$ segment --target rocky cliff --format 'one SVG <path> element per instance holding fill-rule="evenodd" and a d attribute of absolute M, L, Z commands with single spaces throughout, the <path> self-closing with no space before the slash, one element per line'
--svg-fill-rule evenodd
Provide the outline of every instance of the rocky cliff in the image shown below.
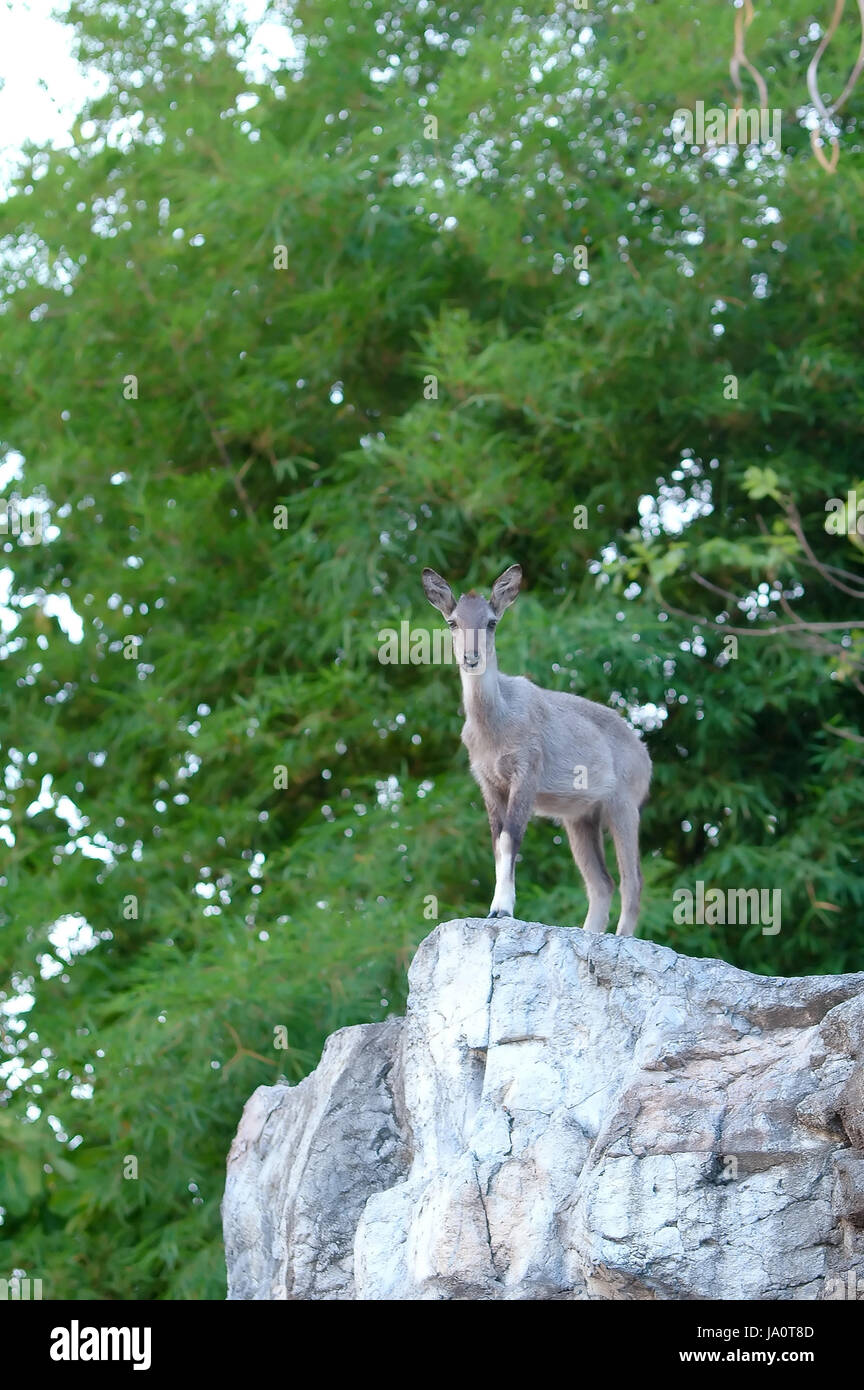
<path fill-rule="evenodd" d="M 718 961 L 688 958 L 648 942 L 511 920 L 468 919 L 443 923 L 421 944 L 412 963 L 406 1018 L 340 1030 L 328 1040 L 318 1069 L 298 1085 L 260 1086 L 247 1104 L 230 1154 L 223 1212 L 231 1299 L 483 1300 L 682 1299 L 821 1299 L 864 1288 L 864 975 L 764 979 Z"/>

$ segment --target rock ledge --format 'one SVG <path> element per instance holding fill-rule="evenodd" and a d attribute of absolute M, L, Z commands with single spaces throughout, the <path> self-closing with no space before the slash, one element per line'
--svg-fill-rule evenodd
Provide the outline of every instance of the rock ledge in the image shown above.
<path fill-rule="evenodd" d="M 407 1017 L 340 1030 L 328 1039 L 318 1069 L 299 1084 L 259 1087 L 247 1104 L 229 1156 L 223 1211 L 231 1299 L 385 1300 L 822 1299 L 864 1282 L 864 975 L 766 979 L 719 961 L 689 958 L 649 942 L 513 920 L 464 919 L 441 924 L 419 947 L 410 969 Z"/>

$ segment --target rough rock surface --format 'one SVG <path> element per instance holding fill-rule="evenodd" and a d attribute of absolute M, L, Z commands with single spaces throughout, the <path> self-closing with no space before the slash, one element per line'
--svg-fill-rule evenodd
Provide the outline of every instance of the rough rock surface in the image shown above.
<path fill-rule="evenodd" d="M 485 1300 L 512 1299 L 822 1299 L 864 1284 L 864 975 L 768 979 L 642 941 L 511 920 L 465 919 L 442 924 L 419 947 L 410 971 L 407 1017 L 341 1030 L 329 1039 L 317 1070 L 297 1086 L 260 1087 L 248 1102 L 230 1154 L 223 1212 L 231 1299 Z"/>

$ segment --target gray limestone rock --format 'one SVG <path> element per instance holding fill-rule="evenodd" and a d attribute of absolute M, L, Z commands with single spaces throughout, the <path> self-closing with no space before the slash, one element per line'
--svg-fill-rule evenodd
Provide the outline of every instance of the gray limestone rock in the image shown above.
<path fill-rule="evenodd" d="M 864 1113 L 864 975 L 765 979 L 718 961 L 689 958 L 649 942 L 512 920 L 466 919 L 441 924 L 420 946 L 410 967 L 407 1017 L 342 1030 L 328 1039 L 319 1068 L 297 1086 L 260 1087 L 248 1102 L 230 1154 L 223 1212 L 231 1299 L 484 1300 L 819 1299 L 864 1278 Z"/>

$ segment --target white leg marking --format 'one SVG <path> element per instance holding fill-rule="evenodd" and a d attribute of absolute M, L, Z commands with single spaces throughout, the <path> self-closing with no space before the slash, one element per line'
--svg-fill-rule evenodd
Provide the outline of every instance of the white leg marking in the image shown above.
<path fill-rule="evenodd" d="M 515 901 L 515 868 L 511 836 L 503 830 L 497 842 L 495 853 L 496 875 L 495 893 L 489 911 L 490 915 L 496 912 L 512 917 Z"/>

